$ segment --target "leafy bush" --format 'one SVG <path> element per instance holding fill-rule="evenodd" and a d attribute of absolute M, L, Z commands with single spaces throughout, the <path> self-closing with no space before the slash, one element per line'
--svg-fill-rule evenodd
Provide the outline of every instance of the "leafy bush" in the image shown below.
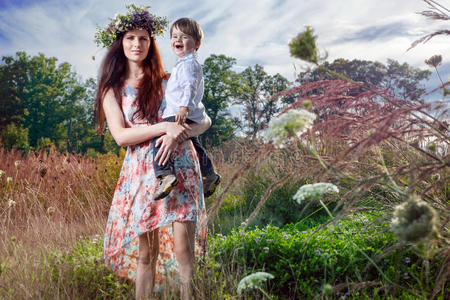
<path fill-rule="evenodd" d="M 76 245 L 67 252 L 56 250 L 50 253 L 48 260 L 50 272 L 52 279 L 59 288 L 61 293 L 67 295 L 69 299 L 81 294 L 87 299 L 124 298 L 134 298 L 134 284 L 119 278 L 106 268 L 103 259 L 103 247 L 102 240 L 95 236 L 93 241 L 89 240 L 82 240 L 76 243 Z"/>
<path fill-rule="evenodd" d="M 248 218 L 264 195 L 268 187 L 273 181 L 269 174 L 262 172 L 251 172 L 243 179 L 242 190 L 228 194 L 219 210 L 218 219 L 214 225 L 219 228 L 222 234 L 228 234 L 232 228 L 235 228 Z M 271 224 L 275 226 L 281 226 L 298 221 L 298 215 L 303 207 L 293 201 L 292 197 L 298 189 L 305 181 L 301 179 L 299 180 L 290 180 L 273 190 L 264 206 L 251 225 L 258 226 L 263 226 L 267 224 Z"/>
<path fill-rule="evenodd" d="M 0 146 L 5 147 L 3 148 L 10 149 L 15 147 L 20 150 L 28 151 L 30 147 L 28 139 L 28 129 L 25 129 L 13 123 L 9 123 L 4 129 L 2 129 L 0 137 L 1 137 L 1 142 Z"/>
<path fill-rule="evenodd" d="M 396 289 L 401 288 L 396 292 L 402 292 L 409 287 L 401 283 L 406 279 L 417 278 L 411 287 L 418 288 L 427 295 L 432 289 L 432 283 L 425 284 L 418 278 L 423 278 L 423 271 L 420 258 L 410 250 L 394 251 L 386 254 L 383 259 L 373 264 L 374 258 L 381 254 L 394 243 L 395 237 L 386 230 L 387 225 L 374 225 L 366 226 L 375 219 L 374 215 L 356 215 L 314 232 L 318 227 L 307 229 L 308 225 L 303 222 L 293 224 L 280 228 L 270 225 L 265 227 L 247 231 L 234 231 L 228 236 L 217 236 L 212 238 L 210 254 L 214 259 L 231 269 L 237 269 L 245 265 L 244 272 L 249 273 L 260 270 L 273 274 L 276 278 L 269 283 L 269 289 L 271 293 L 291 299 L 301 299 L 313 297 L 321 292 L 321 287 L 325 284 L 336 286 L 343 283 L 366 282 L 372 282 L 379 286 L 385 284 Z M 439 270 L 440 259 L 436 258 L 432 263 L 431 272 L 436 275 Z M 386 287 L 378 293 L 386 292 L 383 296 L 391 293 Z"/>

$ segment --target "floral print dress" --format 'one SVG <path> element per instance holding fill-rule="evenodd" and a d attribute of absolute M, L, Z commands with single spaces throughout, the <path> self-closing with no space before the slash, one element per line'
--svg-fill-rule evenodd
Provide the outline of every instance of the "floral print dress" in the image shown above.
<path fill-rule="evenodd" d="M 196 237 L 196 255 L 204 254 L 206 246 L 206 229 L 199 228 L 199 224 L 206 217 L 201 176 L 196 152 L 190 140 L 187 140 L 175 150 L 174 159 L 174 170 L 179 182 L 167 197 L 158 201 L 153 200 L 153 194 L 157 183 L 153 169 L 153 152 L 150 140 L 134 146 L 128 146 L 112 202 L 106 228 L 104 244 L 104 255 L 106 265 L 118 275 L 135 281 L 138 253 L 138 235 L 160 228 L 160 252 L 157 263 L 156 282 L 155 288 L 161 287 L 164 279 L 169 274 L 176 274 L 177 265 L 173 249 L 172 222 L 177 221 L 192 221 L 197 224 Z M 137 91 L 134 87 L 129 86 L 124 89 L 122 97 L 122 108 L 126 125 L 128 127 L 148 126 L 150 124 L 145 120 L 132 118 L 137 108 L 137 103 L 135 99 Z M 160 118 L 165 105 L 164 99 L 159 112 Z"/>

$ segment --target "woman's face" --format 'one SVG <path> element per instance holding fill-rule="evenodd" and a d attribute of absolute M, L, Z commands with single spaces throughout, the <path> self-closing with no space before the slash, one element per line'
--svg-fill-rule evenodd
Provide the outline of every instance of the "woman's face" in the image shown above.
<path fill-rule="evenodd" d="M 125 33 L 122 42 L 124 53 L 128 60 L 138 63 L 141 63 L 147 56 L 150 46 L 150 37 L 146 29 L 134 29 Z"/>

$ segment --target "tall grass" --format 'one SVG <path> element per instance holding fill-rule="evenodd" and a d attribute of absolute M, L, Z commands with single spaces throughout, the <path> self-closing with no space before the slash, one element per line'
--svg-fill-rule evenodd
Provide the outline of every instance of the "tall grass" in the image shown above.
<path fill-rule="evenodd" d="M 304 135 L 300 142 L 280 150 L 256 140 L 236 139 L 214 150 L 213 155 L 217 170 L 223 177 L 223 182 L 216 195 L 207 200 L 211 241 L 221 241 L 220 234 L 237 237 L 235 230 L 270 224 L 282 227 L 289 223 L 305 224 L 318 215 L 319 223 L 310 222 L 312 227 L 325 223 L 310 232 L 311 239 L 328 224 L 349 217 L 359 211 L 378 211 L 380 216 L 373 224 L 389 223 L 394 207 L 405 200 L 408 194 L 416 193 L 439 213 L 440 221 L 437 238 L 422 246 L 410 246 L 391 242 L 367 260 L 376 264 L 391 253 L 406 247 L 418 253 L 422 262 L 427 283 L 422 294 L 416 290 L 422 288 L 412 284 L 412 294 L 439 296 L 446 288 L 450 271 L 450 254 L 448 250 L 449 192 L 449 151 L 448 124 L 443 121 L 442 115 L 431 114 L 445 111 L 437 106 L 410 103 L 394 98 L 382 90 L 355 94 L 356 85 L 338 81 L 307 84 L 289 92 L 299 96 L 293 107 L 301 106 L 308 99 L 319 119 L 310 132 Z M 133 298 L 133 285 L 117 278 L 104 268 L 102 256 L 102 238 L 108 212 L 124 154 L 119 157 L 113 154 L 98 155 L 95 159 L 75 154 L 62 153 L 52 149 L 25 155 L 18 151 L 0 150 L 0 168 L 3 172 L 0 181 L 0 298 L 10 299 L 49 298 L 67 299 L 82 298 Z M 223 265 L 211 258 L 220 254 L 215 253 L 197 263 L 196 288 L 199 299 L 224 299 L 236 297 L 236 287 L 241 277 L 265 265 L 246 265 L 241 256 Z M 323 200 L 331 208 L 334 220 L 321 213 L 321 205 L 311 202 L 298 206 L 291 197 L 302 184 L 327 181 L 338 185 L 341 191 L 339 197 L 329 197 Z M 334 291 L 342 289 L 361 289 L 366 287 L 366 282 L 332 282 Z M 164 299 L 177 299 L 177 288 L 168 281 L 168 288 L 160 296 Z M 389 281 L 382 282 L 382 273 L 395 274 L 395 268 L 388 271 L 380 268 L 378 284 L 389 285 Z M 425 266 L 431 262 L 442 262 L 438 269 Z M 254 219 L 247 219 L 256 208 L 261 209 Z M 244 238 L 235 245 L 248 247 Z M 401 278 L 396 278 L 395 285 L 402 285 Z"/>
<path fill-rule="evenodd" d="M 97 159 L 87 158 L 76 154 L 60 153 L 54 149 L 22 155 L 19 151 L 6 151 L 2 149 L 0 153 L 0 168 L 4 173 L 0 179 L 0 223 L 0 255 L 1 259 L 0 294 L 18 298 L 42 297 L 42 295 L 59 295 L 59 291 L 46 270 L 47 254 L 56 249 L 69 250 L 80 238 L 104 233 L 103 232 L 110 203 L 120 167 L 120 160 L 114 155 L 100 155 Z"/>

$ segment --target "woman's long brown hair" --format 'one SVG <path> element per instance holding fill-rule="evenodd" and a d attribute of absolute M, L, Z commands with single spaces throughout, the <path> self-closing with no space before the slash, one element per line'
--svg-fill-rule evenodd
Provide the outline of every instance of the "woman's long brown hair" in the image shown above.
<path fill-rule="evenodd" d="M 116 100 L 122 109 L 121 96 L 127 73 L 127 59 L 124 53 L 122 43 L 123 35 L 116 39 L 109 49 L 102 63 L 96 97 L 94 105 L 94 122 L 96 129 L 99 134 L 103 134 L 105 126 L 105 118 L 103 110 L 103 99 L 109 90 L 113 89 Z M 150 36 L 150 45 L 148 54 L 143 63 L 143 68 L 144 74 L 139 84 L 137 97 L 138 109 L 133 117 L 147 120 L 153 124 L 157 119 L 158 110 L 164 94 L 162 83 L 163 79 L 166 78 L 158 48 L 154 38 Z"/>

